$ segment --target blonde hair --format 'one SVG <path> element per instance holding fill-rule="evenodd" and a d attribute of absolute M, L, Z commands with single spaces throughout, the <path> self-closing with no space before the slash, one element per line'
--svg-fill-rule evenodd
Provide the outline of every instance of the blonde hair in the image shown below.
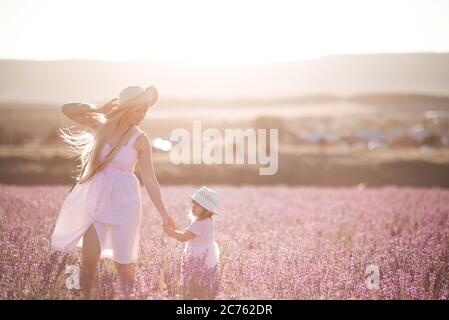
<path fill-rule="evenodd" d="M 86 130 L 79 132 L 70 131 L 70 127 L 59 129 L 59 134 L 62 139 L 68 146 L 71 152 L 75 153 L 80 162 L 75 171 L 77 182 L 81 184 L 85 182 L 97 172 L 103 168 L 112 160 L 123 145 L 125 145 L 137 129 L 137 125 L 131 125 L 122 136 L 119 142 L 112 152 L 102 161 L 100 161 L 101 153 L 108 139 L 113 133 L 122 117 L 129 112 L 138 110 L 143 107 L 142 103 L 136 103 L 136 97 L 120 105 L 106 114 L 94 111 L 86 113 L 86 116 L 96 120 L 102 124 L 94 134 Z M 157 95 L 154 102 L 154 104 L 157 100 Z M 82 168 L 84 167 L 84 175 Z"/>

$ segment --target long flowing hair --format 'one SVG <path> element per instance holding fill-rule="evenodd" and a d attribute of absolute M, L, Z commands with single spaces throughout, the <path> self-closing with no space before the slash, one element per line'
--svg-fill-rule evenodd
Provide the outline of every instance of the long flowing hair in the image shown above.
<path fill-rule="evenodd" d="M 127 101 L 118 107 L 104 114 L 99 111 L 94 111 L 86 113 L 86 118 L 96 119 L 100 124 L 96 132 L 91 132 L 84 130 L 77 132 L 72 131 L 73 126 L 59 129 L 58 131 L 59 135 L 68 146 L 70 151 L 75 154 L 76 158 L 80 160 L 80 164 L 75 169 L 75 178 L 79 184 L 83 183 L 103 168 L 112 160 L 123 145 L 125 145 L 138 128 L 135 124 L 131 125 L 122 136 L 119 142 L 112 152 L 101 162 L 100 159 L 102 151 L 107 141 L 112 135 L 116 128 L 121 118 L 129 112 L 138 110 L 143 107 L 142 103 L 138 104 Z"/>

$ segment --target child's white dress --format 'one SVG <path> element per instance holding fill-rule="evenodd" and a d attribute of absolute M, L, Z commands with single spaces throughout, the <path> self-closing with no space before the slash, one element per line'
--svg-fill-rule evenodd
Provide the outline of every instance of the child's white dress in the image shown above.
<path fill-rule="evenodd" d="M 208 218 L 201 220 L 196 220 L 191 223 L 187 229 L 196 235 L 194 239 L 187 241 L 184 250 L 184 254 L 190 253 L 195 257 L 200 258 L 205 257 L 205 263 L 209 268 L 213 268 L 218 264 L 219 260 L 220 251 L 215 239 L 214 226 L 214 222 L 212 218 Z"/>
<path fill-rule="evenodd" d="M 108 257 L 121 264 L 136 263 L 138 255 L 139 234 L 142 212 L 140 183 L 133 171 L 138 158 L 137 150 L 133 146 L 135 141 L 142 132 L 138 127 L 126 145 L 122 147 L 108 165 L 98 172 L 87 181 L 81 184 L 76 184 L 65 200 L 60 211 L 51 240 L 51 248 L 59 251 L 70 252 L 76 247 L 82 247 L 82 237 L 89 227 L 93 224 L 97 233 L 101 250 L 101 257 Z M 107 156 L 111 147 L 106 143 L 101 154 L 101 161 Z"/>
<path fill-rule="evenodd" d="M 189 225 L 188 230 L 195 234 L 195 238 L 186 242 L 182 262 L 181 276 L 183 293 L 184 299 L 191 299 L 195 298 L 202 299 L 215 299 L 218 293 L 220 285 L 219 266 L 219 260 L 220 250 L 214 238 L 214 222 L 212 218 L 208 218 L 203 220 L 196 220 Z"/>

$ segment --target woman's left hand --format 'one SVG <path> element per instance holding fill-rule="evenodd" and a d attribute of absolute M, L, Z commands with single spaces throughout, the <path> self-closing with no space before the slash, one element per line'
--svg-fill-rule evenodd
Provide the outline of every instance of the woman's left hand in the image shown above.
<path fill-rule="evenodd" d="M 103 105 L 98 108 L 98 110 L 102 113 L 106 115 L 107 114 L 117 107 L 118 107 L 118 99 L 115 98 Z"/>

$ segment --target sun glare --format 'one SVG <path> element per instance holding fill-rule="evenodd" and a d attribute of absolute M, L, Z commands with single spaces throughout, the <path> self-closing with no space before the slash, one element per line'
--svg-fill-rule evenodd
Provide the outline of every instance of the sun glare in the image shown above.
<path fill-rule="evenodd" d="M 311 1 L 199 1 L 139 1 L 135 0 L 123 1 L 56 1 L 52 0 L 34 1 L 3 1 L 0 5 L 0 29 L 2 58 L 37 59 L 153 60 L 179 62 L 212 63 L 258 63 L 299 60 L 333 54 L 381 52 L 422 51 L 448 50 L 448 44 L 445 40 L 449 23 L 445 15 L 449 10 L 449 2 L 435 0 L 430 6 L 427 1 L 360 1 L 352 0 L 330 1 L 319 0 Z"/>

